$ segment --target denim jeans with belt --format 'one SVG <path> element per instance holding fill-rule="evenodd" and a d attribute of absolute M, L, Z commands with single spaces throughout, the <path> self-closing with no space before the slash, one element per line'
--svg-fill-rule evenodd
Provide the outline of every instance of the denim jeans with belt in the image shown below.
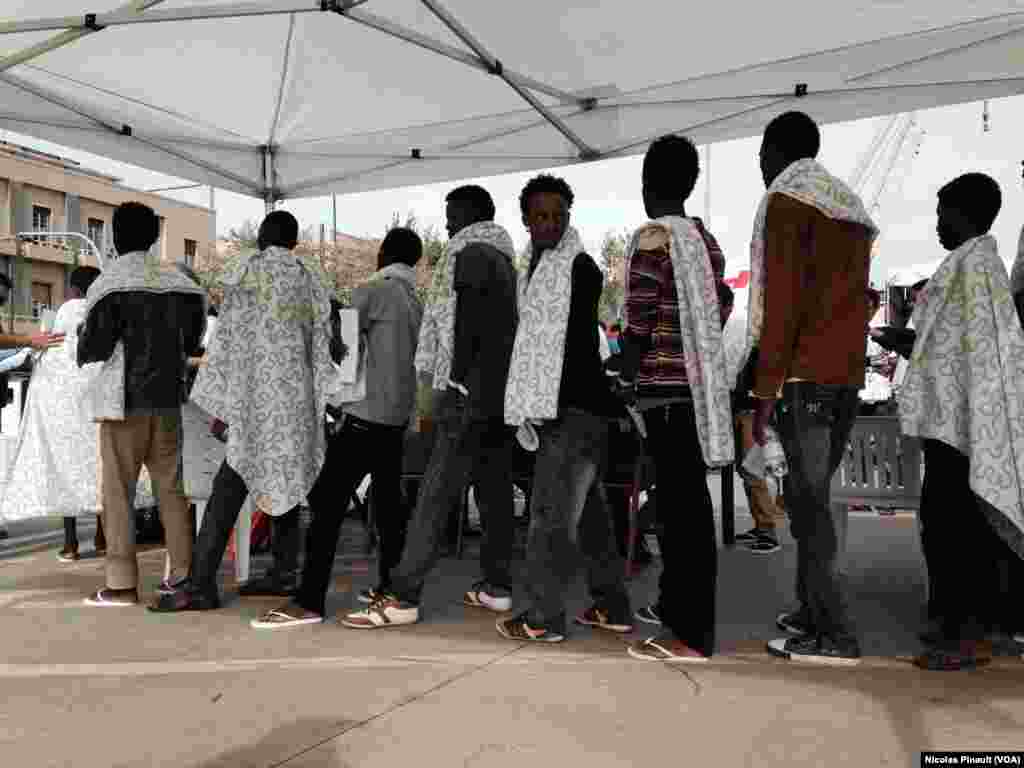
<path fill-rule="evenodd" d="M 820 385 L 808 382 L 792 382 L 785 385 L 777 409 L 778 431 L 788 462 L 789 472 L 785 479 L 786 507 L 791 519 L 791 531 L 799 549 L 796 591 L 801 607 L 817 633 L 832 638 L 846 639 L 853 637 L 853 629 L 847 614 L 837 563 L 838 545 L 836 526 L 830 503 L 830 487 L 832 478 L 842 459 L 857 413 L 859 392 L 855 387 Z"/>
<path fill-rule="evenodd" d="M 566 409 L 554 420 L 546 423 L 538 429 L 539 440 L 530 507 L 531 518 L 528 541 L 526 591 L 532 603 L 528 613 L 528 624 L 562 634 L 566 631 L 565 598 L 575 573 L 579 550 L 586 559 L 588 587 L 594 602 L 606 610 L 613 621 L 631 623 L 629 598 L 624 583 L 624 563 L 616 545 L 613 525 L 602 483 L 608 442 L 607 421 L 600 417 L 580 410 Z"/>

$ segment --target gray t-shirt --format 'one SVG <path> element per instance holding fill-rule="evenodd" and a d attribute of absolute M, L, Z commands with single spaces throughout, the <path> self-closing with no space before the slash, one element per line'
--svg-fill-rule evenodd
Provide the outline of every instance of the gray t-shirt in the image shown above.
<path fill-rule="evenodd" d="M 392 277 L 386 277 L 362 285 L 353 292 L 353 307 L 359 311 L 361 338 L 367 349 L 366 400 L 346 405 L 344 411 L 358 418 L 379 424 L 402 425 L 409 421 L 415 406 L 417 377 L 414 368 L 414 360 L 423 313 L 423 308 L 412 286 L 403 280 Z"/>

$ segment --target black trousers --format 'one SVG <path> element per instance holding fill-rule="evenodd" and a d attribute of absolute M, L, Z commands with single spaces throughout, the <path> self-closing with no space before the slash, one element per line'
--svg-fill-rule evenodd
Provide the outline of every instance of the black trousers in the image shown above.
<path fill-rule="evenodd" d="M 657 608 L 663 625 L 688 646 L 707 656 L 713 655 L 715 644 L 717 572 L 717 545 L 713 505 L 707 485 L 707 470 L 699 440 L 693 405 L 689 401 L 644 411 L 648 433 L 646 447 L 655 464 L 657 491 L 656 511 L 660 530 L 658 540 L 662 561 Z"/>
<path fill-rule="evenodd" d="M 225 459 L 214 479 L 213 488 L 193 550 L 191 579 L 193 591 L 209 595 L 217 594 L 217 577 L 231 533 L 248 495 L 248 490 L 244 481 L 228 464 Z M 300 544 L 299 506 L 296 506 L 283 515 L 271 518 L 274 569 L 281 573 L 289 573 L 297 570 Z"/>
<path fill-rule="evenodd" d="M 983 507 L 985 503 L 971 490 L 969 482 L 969 458 L 941 441 L 924 440 L 925 469 L 920 510 L 923 549 L 930 580 L 935 589 L 937 615 L 944 644 L 954 649 L 962 642 L 982 640 L 992 630 L 1009 620 L 1003 584 L 1007 570 L 1018 570 L 1020 561 L 989 523 Z"/>
<path fill-rule="evenodd" d="M 402 556 L 409 516 L 409 506 L 403 501 L 400 487 L 403 456 L 405 427 L 379 424 L 346 415 L 339 431 L 329 438 L 324 466 L 310 495 L 312 519 L 307 539 L 307 549 L 300 589 L 296 599 L 304 609 L 324 615 L 326 597 L 336 555 L 341 526 L 352 496 L 368 473 L 372 478 L 372 502 L 380 549 L 378 589 L 390 589 L 392 572 Z"/>

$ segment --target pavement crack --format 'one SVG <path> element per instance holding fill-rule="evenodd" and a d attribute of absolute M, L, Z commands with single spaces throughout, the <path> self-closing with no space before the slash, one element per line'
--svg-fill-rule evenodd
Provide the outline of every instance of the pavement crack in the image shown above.
<path fill-rule="evenodd" d="M 408 706 L 425 698 L 431 694 L 439 691 L 505 660 L 526 647 L 526 643 L 522 643 L 507 651 L 483 663 L 470 668 L 431 687 L 419 693 L 405 697 L 381 711 L 365 719 L 353 722 L 337 732 L 328 736 L 290 756 L 267 767 L 269 768 L 280 768 L 296 758 L 309 753 L 336 739 L 386 717 Z"/>
<path fill-rule="evenodd" d="M 679 673 L 683 677 L 694 687 L 694 696 L 700 696 L 703 692 L 703 686 L 692 674 L 678 666 L 668 665 L 675 671 Z"/>

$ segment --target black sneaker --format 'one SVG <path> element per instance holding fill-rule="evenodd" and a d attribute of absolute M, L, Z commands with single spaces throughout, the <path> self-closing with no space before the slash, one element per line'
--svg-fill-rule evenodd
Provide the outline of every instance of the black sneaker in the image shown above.
<path fill-rule="evenodd" d="M 543 628 L 535 628 L 528 625 L 527 614 L 525 612 L 511 619 L 499 620 L 496 624 L 496 628 L 499 634 L 508 639 L 524 642 L 559 643 L 565 640 L 565 635 Z"/>
<path fill-rule="evenodd" d="M 751 552 L 757 554 L 771 554 L 780 551 L 781 547 L 778 540 L 772 535 L 762 532 L 752 541 L 746 542 L 746 549 Z"/>
<path fill-rule="evenodd" d="M 861 660 L 861 653 L 858 643 L 852 639 L 838 640 L 824 636 L 808 636 L 795 638 L 782 638 L 770 641 L 767 645 L 767 649 L 770 654 L 793 661 L 830 666 L 851 666 L 859 664 Z"/>
<path fill-rule="evenodd" d="M 813 629 L 805 613 L 798 611 L 780 614 L 777 618 L 776 623 L 778 628 L 794 636 L 800 637 L 814 634 Z"/>
<path fill-rule="evenodd" d="M 735 543 L 747 543 L 755 541 L 762 533 L 761 529 L 755 527 L 744 533 L 739 534 L 734 537 Z"/>

